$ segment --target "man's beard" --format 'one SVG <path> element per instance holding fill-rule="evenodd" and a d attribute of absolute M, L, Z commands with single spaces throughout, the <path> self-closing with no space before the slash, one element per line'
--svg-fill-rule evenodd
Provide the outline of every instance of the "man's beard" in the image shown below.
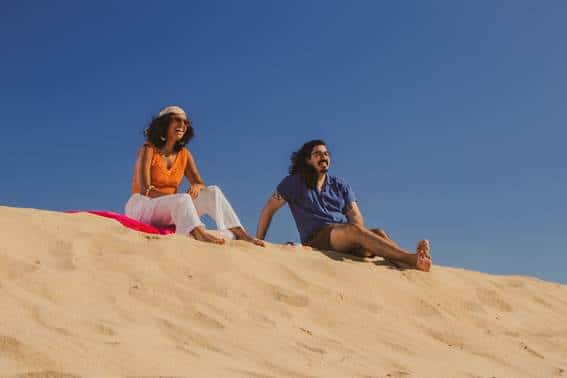
<path fill-rule="evenodd" d="M 303 179 L 306 185 L 310 188 L 315 189 L 316 187 L 317 181 L 320 173 L 326 174 L 329 170 L 328 165 L 327 161 L 327 166 L 321 169 L 319 173 L 314 166 L 308 164 L 300 171 L 300 175 Z"/>
<path fill-rule="evenodd" d="M 318 162 L 319 167 L 320 165 L 321 167 L 322 163 L 327 163 L 325 164 L 327 165 L 322 167 L 320 172 L 323 173 L 327 173 L 329 169 L 329 162 L 326 160 L 322 160 Z"/>
<path fill-rule="evenodd" d="M 310 188 L 315 189 L 316 187 L 317 180 L 318 176 L 318 172 L 317 171 L 313 166 L 309 165 L 305 165 L 303 169 L 300 171 L 300 175 L 301 175 L 306 185 Z"/>

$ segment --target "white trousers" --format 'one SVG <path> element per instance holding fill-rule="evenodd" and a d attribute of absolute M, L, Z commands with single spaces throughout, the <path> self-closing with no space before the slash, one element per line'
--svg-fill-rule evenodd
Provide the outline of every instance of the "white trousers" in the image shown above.
<path fill-rule="evenodd" d="M 125 214 L 129 217 L 144 223 L 159 227 L 175 224 L 177 234 L 188 235 L 195 227 L 204 226 L 199 216 L 206 215 L 212 218 L 223 235 L 232 238 L 234 237 L 228 229 L 241 226 L 240 220 L 218 186 L 209 186 L 202 189 L 195 200 L 188 193 L 173 194 L 155 198 L 151 198 L 137 193 L 132 195 L 125 206 Z"/>

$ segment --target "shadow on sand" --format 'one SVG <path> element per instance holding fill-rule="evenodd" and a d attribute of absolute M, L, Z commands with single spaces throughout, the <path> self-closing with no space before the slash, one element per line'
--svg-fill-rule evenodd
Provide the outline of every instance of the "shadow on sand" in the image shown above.
<path fill-rule="evenodd" d="M 359 262 L 372 263 L 378 266 L 383 266 L 395 270 L 404 271 L 412 268 L 405 265 L 405 264 L 386 259 L 379 257 L 370 258 L 366 258 L 350 254 L 342 253 L 330 250 L 323 250 L 313 249 L 314 252 L 318 252 L 324 255 L 333 260 L 338 261 L 345 261 L 347 260 Z"/>

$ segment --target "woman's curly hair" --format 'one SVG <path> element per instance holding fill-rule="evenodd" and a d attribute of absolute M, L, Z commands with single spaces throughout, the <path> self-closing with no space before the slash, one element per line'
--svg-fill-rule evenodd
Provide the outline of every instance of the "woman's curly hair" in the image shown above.
<path fill-rule="evenodd" d="M 292 153 L 290 158 L 291 162 L 289 169 L 289 174 L 298 174 L 301 176 L 308 187 L 313 189 L 316 187 L 317 179 L 317 171 L 311 165 L 307 164 L 307 161 L 311 156 L 313 148 L 320 145 L 326 146 L 326 143 L 322 140 L 312 140 L 307 142 L 298 150 Z"/>
<path fill-rule="evenodd" d="M 146 141 L 151 143 L 157 148 L 162 148 L 165 144 L 168 130 L 172 117 L 177 115 L 171 113 L 166 114 L 153 118 L 148 127 L 144 131 L 144 136 L 146 137 Z M 195 135 L 191 119 L 187 117 L 188 124 L 187 129 L 183 137 L 175 143 L 174 150 L 175 152 L 179 152 Z"/>

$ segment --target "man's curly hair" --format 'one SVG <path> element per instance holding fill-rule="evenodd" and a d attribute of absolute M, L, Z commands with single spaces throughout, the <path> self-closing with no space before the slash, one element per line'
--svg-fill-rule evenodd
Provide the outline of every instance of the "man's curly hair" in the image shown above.
<path fill-rule="evenodd" d="M 321 145 L 327 146 L 323 140 L 312 140 L 307 142 L 298 150 L 292 153 L 290 158 L 291 162 L 289 169 L 289 174 L 297 174 L 301 176 L 308 187 L 313 189 L 316 188 L 317 178 L 317 173 L 315 169 L 306 162 L 311 156 L 314 147 Z"/>

